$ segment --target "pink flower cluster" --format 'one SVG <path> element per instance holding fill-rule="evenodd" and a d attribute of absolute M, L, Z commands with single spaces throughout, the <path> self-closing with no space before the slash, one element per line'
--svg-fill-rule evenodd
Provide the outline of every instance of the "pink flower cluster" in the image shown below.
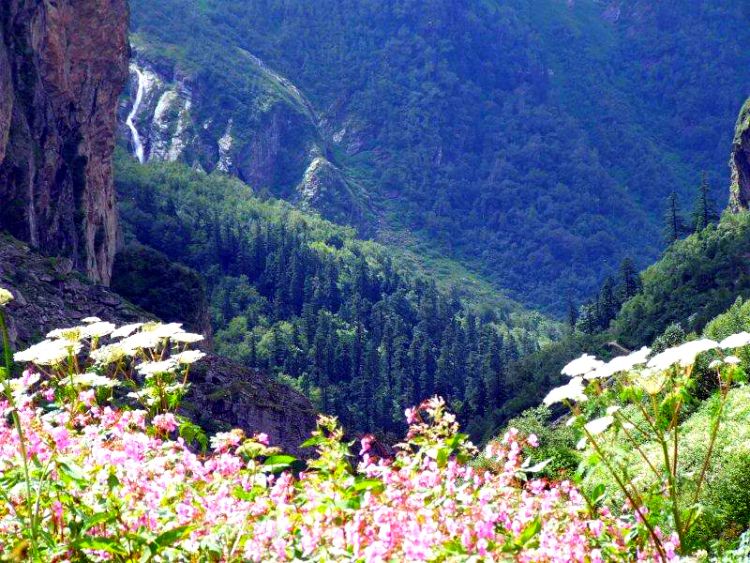
<path fill-rule="evenodd" d="M 18 395 L 17 404 L 31 476 L 34 503 L 29 503 L 22 477 L 21 443 L 15 427 L 4 417 L 0 418 L 0 486 L 5 500 L 0 501 L 0 553 L 13 553 L 27 534 L 31 517 L 43 531 L 37 545 L 44 561 L 99 560 L 146 560 L 152 553 L 171 561 L 259 561 L 313 558 L 322 560 L 421 561 L 479 556 L 487 560 L 554 561 L 652 560 L 656 557 L 635 520 L 619 518 L 602 509 L 594 516 L 573 484 L 523 479 L 523 446 L 535 443 L 511 432 L 485 452 L 494 469 L 477 469 L 473 463 L 474 451 L 438 398 L 411 412 L 410 432 L 393 460 L 372 456 L 372 438 L 362 441 L 363 460 L 356 468 L 350 465 L 349 447 L 334 420 L 323 418 L 311 441 L 319 453 L 299 475 L 287 468 L 288 460 L 266 445 L 266 435 L 248 439 L 238 430 L 213 438 L 214 453 L 203 455 L 192 450 L 181 438 L 171 439 L 179 421 L 169 413 L 149 419 L 144 411 L 120 410 L 96 404 L 89 396 L 74 411 L 48 402 L 39 396 Z M 1 402 L 0 410 L 7 412 L 10 404 Z"/>

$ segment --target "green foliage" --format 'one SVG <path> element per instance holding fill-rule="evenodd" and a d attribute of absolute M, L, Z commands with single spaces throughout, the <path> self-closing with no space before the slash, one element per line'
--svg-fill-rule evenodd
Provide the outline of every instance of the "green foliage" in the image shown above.
<path fill-rule="evenodd" d="M 536 435 L 540 446 L 529 451 L 535 461 L 541 462 L 551 460 L 538 475 L 552 479 L 562 479 L 572 477 L 579 465 L 581 458 L 575 448 L 577 440 L 574 429 L 566 425 L 563 419 L 552 420 L 552 414 L 549 408 L 545 406 L 539 406 L 524 411 L 521 415 L 511 419 L 507 424 L 507 429 L 515 428 L 524 436 Z"/>
<path fill-rule="evenodd" d="M 433 280 L 416 275 L 410 261 L 403 261 L 387 248 L 355 238 L 353 230 L 340 227 L 281 203 L 257 198 L 245 184 L 221 175 L 204 175 L 177 164 L 138 165 L 126 158 L 118 161 L 117 185 L 128 236 L 203 274 L 208 291 L 217 351 L 251 367 L 265 370 L 305 392 L 322 411 L 336 413 L 349 430 L 401 431 L 404 408 L 436 394 L 444 395 L 466 420 L 480 421 L 510 400 L 507 365 L 518 356 L 536 350 L 546 324 L 517 322 L 518 310 L 507 303 L 504 308 L 477 308 L 463 303 L 458 292 L 441 290 Z M 114 284 L 140 287 L 160 279 L 168 280 L 164 287 L 178 292 L 175 268 L 153 251 L 138 250 L 121 263 L 123 279 Z M 161 296 L 158 283 L 153 296 Z"/>
<path fill-rule="evenodd" d="M 615 22 L 603 16 L 601 3 L 589 2 L 471 0 L 463 3 L 320 0 L 312 3 L 293 0 L 207 0 L 199 5 L 189 0 L 132 1 L 133 27 L 150 56 L 176 58 L 198 71 L 210 105 L 251 121 L 264 94 L 251 84 L 258 69 L 248 68 L 248 51 L 291 79 L 311 100 L 333 131 L 345 131 L 342 142 L 330 149 L 336 161 L 380 201 L 386 216 L 385 227 L 416 246 L 425 244 L 470 265 L 522 301 L 563 313 L 569 295 L 578 300 L 592 293 L 625 255 L 634 255 L 640 265 L 657 257 L 664 200 L 673 189 L 683 198 L 692 197 L 694 179 L 704 167 L 717 191 L 723 183 L 734 113 L 747 95 L 749 26 L 739 0 L 669 0 L 642 10 L 632 2 L 621 5 Z"/>
<path fill-rule="evenodd" d="M 648 343 L 664 331 L 672 323 L 680 323 L 687 332 L 700 331 L 708 321 L 727 309 L 738 296 L 745 297 L 750 293 L 750 274 L 747 270 L 745 255 L 750 239 L 750 214 L 744 213 L 735 215 L 726 214 L 718 225 L 710 225 L 704 230 L 674 244 L 666 251 L 662 259 L 642 273 L 643 288 L 641 292 L 624 304 L 613 324 L 612 331 L 624 345 L 634 347 Z"/>

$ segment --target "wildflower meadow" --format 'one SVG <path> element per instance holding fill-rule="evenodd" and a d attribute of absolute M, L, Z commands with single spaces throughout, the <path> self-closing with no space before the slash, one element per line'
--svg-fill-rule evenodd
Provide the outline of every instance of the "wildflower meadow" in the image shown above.
<path fill-rule="evenodd" d="M 653 356 L 645 349 L 606 364 L 586 355 L 565 367 L 572 381 L 548 394 L 546 403 L 566 403 L 573 412 L 570 424 L 580 427 L 583 449 L 592 448 L 622 484 L 623 496 L 616 504 L 589 493 L 572 481 L 539 477 L 547 461 L 533 459 L 538 439 L 511 429 L 480 452 L 468 441 L 442 399 L 435 397 L 405 412 L 410 430 L 391 456 L 378 455 L 374 437 L 366 435 L 354 446 L 334 417 L 321 416 L 316 430 L 305 445 L 316 453 L 304 462 L 282 453 L 261 433 L 246 435 L 241 429 L 209 436 L 179 413 L 179 403 L 188 391 L 190 367 L 204 355 L 190 347 L 202 338 L 174 324 L 150 323 L 119 327 L 92 317 L 79 326 L 52 331 L 43 342 L 11 356 L 2 311 L 13 295 L 0 293 L 0 317 L 4 346 L 0 432 L 0 554 L 9 561 L 285 561 L 289 560 L 350 561 L 676 561 L 697 512 L 685 498 L 700 492 L 700 476 L 689 489 L 679 473 L 670 433 L 675 431 L 686 379 L 698 353 L 715 353 L 713 368 L 723 390 L 742 377 L 732 357 L 718 352 L 750 342 L 740 334 L 730 342 L 700 341 Z M 654 483 L 643 487 L 623 474 L 605 436 L 617 427 L 626 433 L 654 433 L 666 451 L 660 465 L 650 452 L 642 452 L 653 470 Z M 660 509 L 672 515 L 671 525 L 662 528 L 653 518 L 655 490 L 662 492 Z M 641 418 L 627 414 L 637 406 Z"/>

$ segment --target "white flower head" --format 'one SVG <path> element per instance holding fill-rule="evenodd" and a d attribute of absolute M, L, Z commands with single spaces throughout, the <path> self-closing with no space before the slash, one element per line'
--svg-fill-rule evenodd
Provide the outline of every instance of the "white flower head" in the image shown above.
<path fill-rule="evenodd" d="M 82 328 L 82 336 L 90 338 L 100 338 L 111 334 L 116 328 L 114 324 L 107 322 L 97 321 L 99 322 L 93 322 Z"/>
<path fill-rule="evenodd" d="M 114 343 L 91 351 L 90 356 L 95 362 L 101 365 L 107 365 L 117 363 L 130 355 L 128 350 L 123 348 L 120 343 Z"/>
<path fill-rule="evenodd" d="M 581 377 L 575 377 L 565 385 L 556 388 L 550 391 L 544 400 L 544 404 L 548 406 L 559 402 L 568 401 L 582 402 L 587 400 L 587 397 L 584 393 L 584 388 Z"/>
<path fill-rule="evenodd" d="M 102 321 L 99 317 L 93 316 L 83 318 L 81 322 L 85 324 L 92 324 L 97 323 Z"/>
<path fill-rule="evenodd" d="M 138 372 L 148 377 L 160 373 L 169 373 L 173 372 L 177 366 L 177 362 L 171 358 L 167 360 L 151 362 L 145 362 L 141 364 L 136 368 Z"/>
<path fill-rule="evenodd" d="M 606 414 L 608 415 L 612 415 L 618 411 L 619 411 L 621 407 L 616 405 L 615 405 L 608 407 L 606 410 Z"/>
<path fill-rule="evenodd" d="M 8 290 L 4 288 L 0 287 L 0 307 L 4 306 L 14 299 L 13 294 Z"/>
<path fill-rule="evenodd" d="M 724 362 L 723 360 L 719 359 L 713 359 L 709 364 L 709 369 L 714 369 L 720 367 Z"/>
<path fill-rule="evenodd" d="M 182 328 L 181 323 L 170 323 L 166 324 L 160 323 L 149 323 L 142 326 L 143 333 L 152 334 L 158 338 L 161 339 L 171 338 L 177 334 L 185 332 Z"/>
<path fill-rule="evenodd" d="M 595 419 L 591 421 L 584 425 L 584 428 L 592 435 L 597 435 L 602 433 L 608 429 L 612 425 L 614 421 L 613 417 L 609 415 L 603 417 Z"/>
<path fill-rule="evenodd" d="M 724 362 L 731 365 L 736 365 L 740 363 L 741 361 L 739 357 L 732 355 L 731 355 L 724 358 Z"/>
<path fill-rule="evenodd" d="M 176 343 L 181 343 L 190 344 L 199 342 L 205 339 L 203 336 L 199 334 L 184 332 L 174 334 L 171 338 L 172 341 Z"/>
<path fill-rule="evenodd" d="M 650 395 L 655 395 L 659 393 L 665 385 L 667 378 L 666 374 L 662 370 L 654 368 L 647 368 L 636 374 L 633 380 L 633 383 Z"/>
<path fill-rule="evenodd" d="M 131 354 L 135 353 L 137 350 L 155 348 L 160 344 L 161 340 L 157 335 L 151 332 L 138 332 L 119 341 L 120 346 Z"/>
<path fill-rule="evenodd" d="M 576 445 L 576 449 L 580 450 L 584 450 L 586 448 L 587 444 L 587 439 L 585 436 L 580 439 Z"/>
<path fill-rule="evenodd" d="M 89 372 L 85 373 L 72 375 L 72 382 L 74 386 L 93 387 L 105 387 L 110 388 L 119 385 L 119 381 L 93 373 Z"/>
<path fill-rule="evenodd" d="M 650 348 L 644 346 L 639 350 L 631 353 L 627 355 L 615 357 L 607 363 L 601 366 L 592 372 L 585 375 L 584 377 L 589 380 L 598 379 L 606 379 L 618 373 L 629 371 L 638 366 L 646 363 L 648 356 L 651 352 Z"/>
<path fill-rule="evenodd" d="M 200 351 L 196 350 L 187 350 L 176 355 L 172 357 L 178 364 L 187 365 L 191 364 L 198 361 L 206 356 L 206 354 Z"/>
<path fill-rule="evenodd" d="M 571 377 L 581 376 L 589 373 L 595 370 L 605 363 L 593 356 L 584 353 L 583 355 L 567 364 L 561 371 L 562 375 L 567 375 Z"/>
<path fill-rule="evenodd" d="M 648 363 L 648 367 L 663 370 L 667 369 L 676 364 L 678 364 L 683 367 L 687 367 L 694 364 L 698 355 L 707 351 L 715 349 L 720 345 L 716 342 L 709 339 L 702 339 L 691 341 L 675 347 L 670 348 L 653 357 Z"/>
<path fill-rule="evenodd" d="M 746 346 L 750 343 L 750 333 L 744 331 L 739 333 L 733 334 L 724 339 L 719 343 L 719 347 L 723 349 L 733 349 L 740 348 Z"/>
<path fill-rule="evenodd" d="M 110 338 L 124 338 L 129 336 L 135 332 L 138 329 L 143 326 L 143 323 L 134 323 L 132 324 L 124 325 L 118 328 L 111 333 Z"/>
<path fill-rule="evenodd" d="M 77 355 L 81 349 L 80 343 L 66 340 L 52 339 L 54 340 L 45 340 L 31 347 L 26 350 L 15 354 L 13 359 L 17 362 L 28 362 L 43 366 L 53 366 L 58 365 L 66 360 L 72 355 Z"/>
<path fill-rule="evenodd" d="M 71 342 L 77 342 L 83 338 L 82 331 L 85 327 L 79 326 L 63 328 L 54 329 L 45 336 L 49 339 L 59 339 Z"/>

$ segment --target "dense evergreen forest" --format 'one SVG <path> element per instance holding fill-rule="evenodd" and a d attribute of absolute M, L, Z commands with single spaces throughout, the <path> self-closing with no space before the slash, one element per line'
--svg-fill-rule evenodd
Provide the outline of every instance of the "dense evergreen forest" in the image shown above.
<path fill-rule="evenodd" d="M 562 314 L 571 300 L 580 302 L 594 293 L 608 274 L 615 274 L 623 258 L 632 256 L 638 269 L 653 261 L 662 246 L 661 219 L 671 193 L 687 202 L 705 169 L 713 195 L 725 198 L 726 153 L 737 108 L 745 97 L 750 63 L 747 3 L 736 0 L 601 3 L 592 1 L 525 0 L 452 2 L 236 0 L 133 0 L 132 21 L 139 42 L 159 57 L 178 61 L 197 74 L 197 84 L 210 92 L 209 101 L 238 122 L 253 114 L 254 86 L 241 71 L 248 51 L 295 82 L 316 107 L 323 129 L 340 140 L 329 144 L 330 157 L 361 181 L 381 207 L 381 236 L 457 257 L 523 302 Z"/>
<path fill-rule="evenodd" d="M 535 351 L 554 327 L 536 315 L 524 315 L 510 303 L 503 307 L 464 304 L 458 291 L 437 286 L 435 280 L 412 274 L 392 250 L 354 238 L 353 231 L 305 214 L 280 201 L 260 201 L 245 184 L 224 176 L 200 174 L 180 164 L 152 164 L 141 166 L 122 154 L 118 164 L 117 185 L 128 236 L 201 273 L 207 282 L 217 351 L 253 367 L 263 369 L 306 393 L 323 412 L 336 413 L 350 431 L 377 430 L 387 433 L 403 430 L 403 409 L 437 393 L 447 398 L 456 412 L 479 428 L 484 417 L 503 407 L 510 398 L 511 375 L 507 367 L 519 357 Z M 185 311 L 170 310 L 172 302 L 200 303 L 200 287 L 180 282 L 177 292 L 186 294 L 186 300 L 163 299 L 161 291 L 172 266 L 150 253 L 123 251 L 117 268 L 129 274 L 116 277 L 116 289 L 138 303 L 148 303 L 164 317 L 191 318 Z"/>

